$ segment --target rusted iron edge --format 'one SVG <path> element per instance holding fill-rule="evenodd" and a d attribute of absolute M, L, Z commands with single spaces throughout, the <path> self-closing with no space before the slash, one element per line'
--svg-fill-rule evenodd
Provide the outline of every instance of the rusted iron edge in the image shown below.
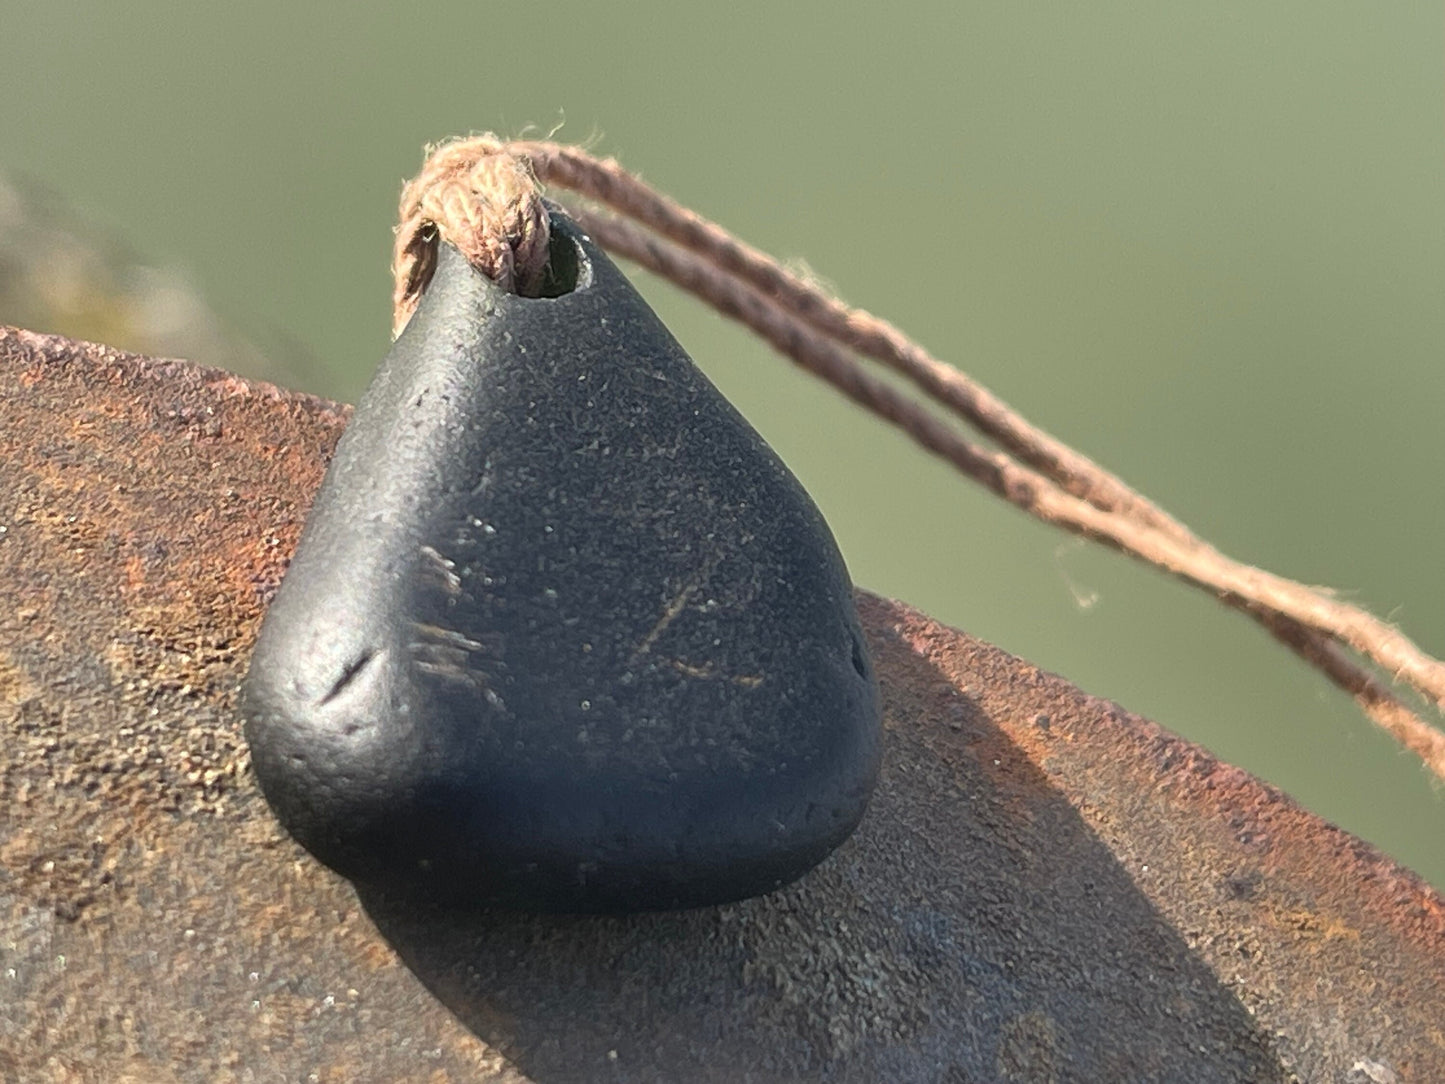
<path fill-rule="evenodd" d="M 863 595 L 864 620 L 884 681 L 890 730 L 889 775 L 857 841 L 797 888 L 736 908 L 614 925 L 426 915 L 352 893 L 277 834 L 248 777 L 234 718 L 234 686 L 346 408 L 182 362 L 145 359 L 49 336 L 0 329 L 0 593 L 19 602 L 0 613 L 0 706 L 6 755 L 0 773 L 0 978 L 16 969 L 9 998 L 0 984 L 0 1068 L 112 1079 L 129 1063 L 146 1079 L 242 1079 L 242 1072 L 381 1072 L 377 1079 L 692 1079 L 924 1079 L 922 1066 L 940 1066 L 938 1079 L 1096 1079 L 1104 1071 L 1151 1079 L 1445 1079 L 1445 902 L 1411 873 L 1249 776 L 1150 724 L 899 604 Z M 637 990 L 666 990 L 671 1007 L 639 1011 Z"/>

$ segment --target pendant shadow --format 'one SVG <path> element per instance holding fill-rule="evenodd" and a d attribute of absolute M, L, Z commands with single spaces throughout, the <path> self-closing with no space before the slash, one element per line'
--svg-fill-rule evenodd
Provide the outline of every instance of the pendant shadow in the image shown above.
<path fill-rule="evenodd" d="M 906 645 L 867 604 L 863 615 L 883 683 L 886 730 L 884 774 L 862 827 L 835 855 L 799 882 L 766 897 L 704 910 L 611 918 L 439 913 L 362 889 L 362 905 L 417 977 L 467 1026 L 537 1084 L 602 1081 L 770 1082 L 795 1080 L 935 1082 L 1143 1080 L 1186 1083 L 1289 1080 L 1265 1033 L 1138 888 L 1112 852 L 1018 746 L 955 683 Z"/>

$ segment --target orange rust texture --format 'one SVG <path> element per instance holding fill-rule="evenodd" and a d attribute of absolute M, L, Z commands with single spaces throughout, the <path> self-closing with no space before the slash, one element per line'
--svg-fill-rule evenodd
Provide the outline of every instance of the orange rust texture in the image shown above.
<path fill-rule="evenodd" d="M 500 1060 L 436 1009 L 371 929 L 352 895 L 332 880 L 297 878 L 305 860 L 257 805 L 234 707 L 238 675 L 346 415 L 345 409 L 179 363 L 147 363 L 98 347 L 0 330 L 0 691 L 0 1080 L 135 1081 L 260 1079 L 306 1079 L 471 1080 Z M 393 1065 L 346 1037 L 378 1024 L 408 1032 L 410 1050 Z"/>
<path fill-rule="evenodd" d="M 100 347 L 0 328 L 0 1080 L 114 1081 L 802 1080 L 1445 1080 L 1445 902 L 1412 875 L 1245 774 L 1116 707 L 898 604 L 860 594 L 864 623 L 881 677 L 888 731 L 884 780 L 859 834 L 813 875 L 762 900 L 686 914 L 599 920 L 429 913 L 356 891 L 315 864 L 276 828 L 250 776 L 233 700 L 256 630 L 347 413 L 344 408 L 181 363 L 134 358 Z"/>
<path fill-rule="evenodd" d="M 1062 792 L 1173 928 L 1264 1026 L 1288 1033 L 1292 1021 L 1316 1021 L 1315 1040 L 1361 1079 L 1434 1080 L 1445 1075 L 1445 900 L 1422 881 L 1358 839 L 1303 810 L 1280 791 L 1107 701 L 1085 695 L 1060 696 L 1062 681 L 912 613 L 895 627 L 905 643 L 993 718 L 1013 751 L 983 747 L 974 755 L 997 774 L 999 790 L 1015 796 L 1019 817 Z M 1418 1021 L 1419 1054 L 1370 1058 L 1358 1036 L 1386 1036 L 1405 1018 Z M 1395 980 L 1419 968 L 1420 985 Z M 1351 1024 L 1330 1034 L 1345 1013 Z M 1382 1064 L 1395 1075 L 1370 1069 Z"/>

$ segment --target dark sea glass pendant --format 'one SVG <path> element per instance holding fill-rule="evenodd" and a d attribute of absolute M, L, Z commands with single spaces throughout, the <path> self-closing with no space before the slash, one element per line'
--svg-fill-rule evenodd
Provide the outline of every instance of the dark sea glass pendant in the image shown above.
<path fill-rule="evenodd" d="M 358 881 L 463 906 L 592 913 L 668 909 L 724 902 L 769 891 L 803 874 L 844 840 L 860 820 L 879 767 L 879 700 L 843 563 L 819 511 L 770 449 L 704 377 L 612 263 L 561 212 L 552 212 L 551 297 L 527 299 L 502 291 L 445 244 L 421 305 L 379 369 L 338 447 L 287 575 L 266 617 L 243 693 L 246 736 L 264 793 L 285 827 L 321 861 Z"/>

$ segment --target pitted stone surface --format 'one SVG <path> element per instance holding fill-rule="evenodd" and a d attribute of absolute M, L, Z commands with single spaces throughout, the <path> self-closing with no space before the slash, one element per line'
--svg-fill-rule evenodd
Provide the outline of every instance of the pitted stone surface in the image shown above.
<path fill-rule="evenodd" d="M 623 912 L 715 904 L 770 891 L 802 875 L 856 827 L 879 771 L 879 698 L 842 559 L 818 510 L 775 455 L 700 372 L 609 260 L 559 216 L 553 240 L 575 246 L 577 288 L 555 298 L 525 299 L 503 292 L 445 245 L 429 290 L 357 409 L 315 502 L 293 562 L 265 620 L 246 684 L 247 733 L 258 777 L 284 825 L 319 858 L 356 879 L 470 907 L 493 905 L 562 912 Z"/>

